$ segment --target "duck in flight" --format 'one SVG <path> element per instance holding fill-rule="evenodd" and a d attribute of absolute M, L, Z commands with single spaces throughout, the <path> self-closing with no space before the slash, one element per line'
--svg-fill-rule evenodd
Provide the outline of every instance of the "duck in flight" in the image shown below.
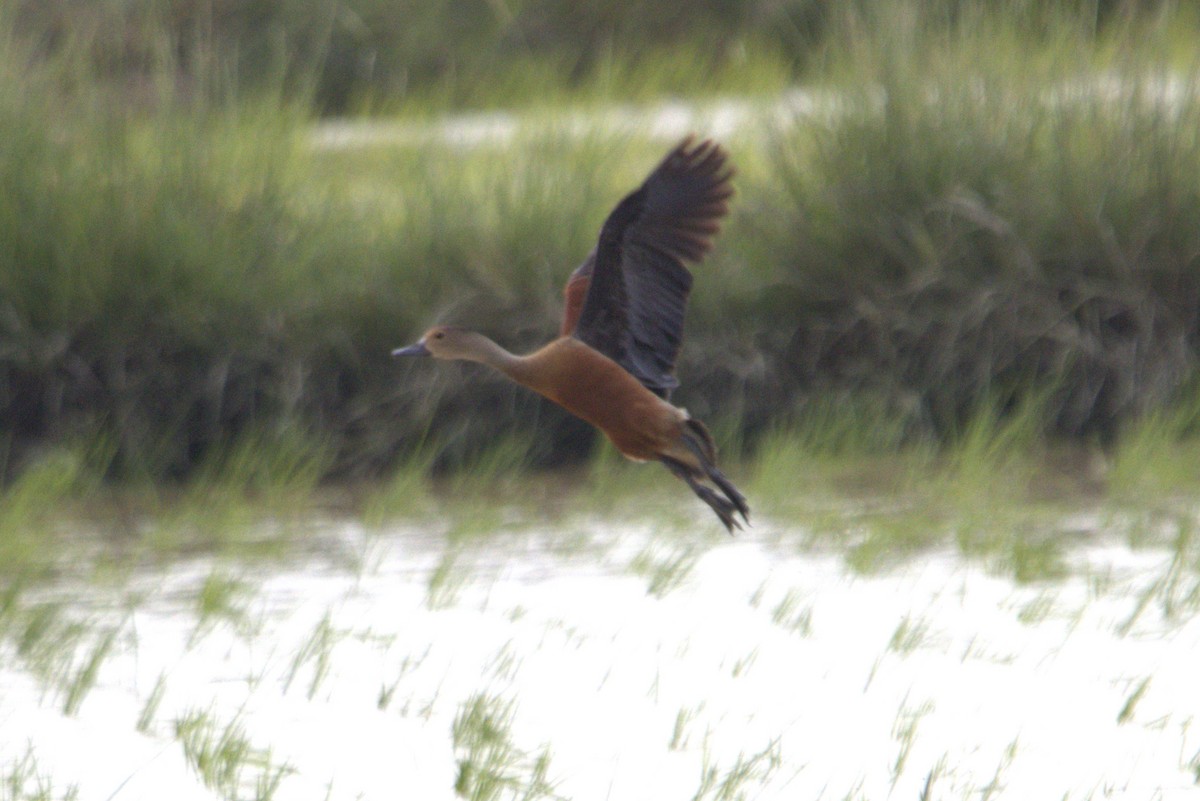
<path fill-rule="evenodd" d="M 416 344 L 393 351 L 393 356 L 422 356 L 478 362 L 495 369 L 600 429 L 623 455 L 634 461 L 660 461 L 708 505 L 731 533 L 750 517 L 746 499 L 716 466 L 716 447 L 705 425 L 668 401 L 678 383 L 673 374 L 682 339 L 685 305 L 693 280 L 684 262 L 698 263 L 711 248 L 733 191 L 726 152 L 717 144 L 689 137 L 673 149 L 638 188 L 618 203 L 602 226 L 597 245 L 569 279 L 564 291 L 565 309 L 559 337 L 529 355 L 516 356 L 479 333 L 455 326 L 437 326 L 428 330 Z"/>

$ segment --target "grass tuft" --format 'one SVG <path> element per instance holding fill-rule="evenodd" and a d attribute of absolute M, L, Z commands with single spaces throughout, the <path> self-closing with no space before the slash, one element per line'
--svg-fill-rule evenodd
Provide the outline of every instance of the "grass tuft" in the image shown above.
<path fill-rule="evenodd" d="M 1134 689 L 1119 712 L 1116 719 L 1118 724 L 1124 724 L 1130 721 L 1133 717 L 1138 704 L 1148 689 L 1152 678 L 1148 676 L 1141 680 Z"/>
<path fill-rule="evenodd" d="M 660 554 L 662 550 L 652 545 L 645 548 L 634 557 L 630 564 L 632 571 L 647 578 L 647 594 L 661 598 L 683 585 L 694 568 L 700 556 L 695 546 L 689 545 L 677 548 L 665 556 Z"/>
<path fill-rule="evenodd" d="M 760 787 L 768 781 L 782 763 L 781 745 L 778 739 L 772 741 L 761 751 L 751 755 L 739 754 L 732 765 L 722 773 L 719 767 L 710 763 L 710 759 L 706 749 L 701 772 L 701 783 L 693 797 L 694 801 L 746 801 L 754 797 L 747 785 L 756 784 Z"/>
<path fill-rule="evenodd" d="M 534 756 L 520 749 L 512 742 L 510 730 L 515 712 L 514 702 L 477 692 L 466 700 L 455 717 L 452 727 L 452 740 L 458 760 L 458 773 L 454 787 L 456 795 L 470 801 L 497 801 L 501 798 L 509 798 L 515 801 L 535 801 L 539 799 L 560 799 L 554 792 L 554 784 L 549 781 L 550 755 L 547 749 Z"/>
<path fill-rule="evenodd" d="M 196 594 L 196 624 L 189 638 L 189 644 L 193 644 L 209 632 L 220 622 L 227 622 L 243 633 L 251 628 L 247 615 L 247 601 L 252 588 L 243 580 L 226 575 L 220 569 L 215 569 L 206 578 Z"/>
<path fill-rule="evenodd" d="M 109 655 L 119 632 L 114 629 L 102 634 L 92 647 L 82 664 L 71 674 L 66 677 L 65 686 L 65 696 L 63 704 L 63 714 L 68 715 L 76 714 L 88 693 L 95 687 L 101 667 Z"/>
<path fill-rule="evenodd" d="M 1194 465 L 1200 453 L 1200 391 L 1190 387 L 1170 404 L 1147 414 L 1132 423 L 1121 432 L 1109 464 L 1107 483 L 1116 502 L 1133 502 L 1139 505 L 1166 504 L 1176 497 L 1188 494 L 1194 487 Z"/>
<path fill-rule="evenodd" d="M 137 718 L 136 729 L 139 733 L 149 734 L 153 723 L 156 717 L 166 690 L 166 673 L 160 673 Z"/>
<path fill-rule="evenodd" d="M 313 700 L 321 686 L 329 676 L 332 666 L 332 653 L 338 642 L 344 638 L 345 634 L 333 628 L 328 612 L 316 625 L 308 640 L 299 648 L 293 658 L 284 682 L 284 692 L 288 692 L 304 667 L 311 664 L 311 674 L 306 693 L 307 700 Z"/>
<path fill-rule="evenodd" d="M 805 594 L 791 588 L 771 611 L 771 618 L 774 623 L 803 637 L 809 636 L 812 632 L 813 605 L 801 606 Z"/>
<path fill-rule="evenodd" d="M 51 777 L 40 772 L 32 746 L 30 746 L 21 757 L 15 759 L 8 765 L 0 769 L 0 797 L 7 801 L 74 801 L 80 796 L 77 785 L 70 785 L 63 790 L 56 790 Z"/>
<path fill-rule="evenodd" d="M 93 481 L 86 464 L 86 454 L 78 450 L 61 449 L 48 452 L 21 470 L 18 476 L 6 485 L 0 484 L 0 574 L 11 578 L 44 575 L 55 568 L 54 549 L 47 547 L 47 541 L 57 536 L 64 505 L 82 496 Z"/>
<path fill-rule="evenodd" d="M 192 709 L 175 721 L 175 735 L 182 745 L 185 758 L 206 786 L 230 801 L 244 797 L 247 772 L 253 772 L 254 801 L 271 801 L 284 777 L 295 770 L 286 764 L 276 764 L 269 750 L 255 748 L 249 741 L 243 724 L 236 718 L 224 726 L 219 725 L 209 712 Z"/>

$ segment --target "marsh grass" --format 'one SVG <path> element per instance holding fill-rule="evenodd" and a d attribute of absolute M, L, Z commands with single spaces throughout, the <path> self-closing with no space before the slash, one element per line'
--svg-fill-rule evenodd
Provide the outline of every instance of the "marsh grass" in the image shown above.
<path fill-rule="evenodd" d="M 931 702 L 927 701 L 915 709 L 902 705 L 893 724 L 892 735 L 896 741 L 898 748 L 897 756 L 891 768 L 891 789 L 894 790 L 896 784 L 907 766 L 920 722 L 927 715 L 934 710 Z"/>
<path fill-rule="evenodd" d="M 634 556 L 629 565 L 631 571 L 646 578 L 647 582 L 646 593 L 657 598 L 661 598 L 684 585 L 702 554 L 695 545 L 687 545 L 664 548 L 658 545 L 651 544 Z"/>
<path fill-rule="evenodd" d="M 289 428 L 279 432 L 251 431 L 212 451 L 185 484 L 153 514 L 150 539 L 160 547 L 270 550 L 287 543 L 295 525 L 303 528 L 305 519 L 314 511 L 316 491 L 328 463 L 328 453 L 320 443 Z"/>
<path fill-rule="evenodd" d="M 907 656 L 919 648 L 924 647 L 928 642 L 930 635 L 928 622 L 923 619 L 914 620 L 906 615 L 901 620 L 894 631 L 887 645 L 887 650 L 903 656 Z"/>
<path fill-rule="evenodd" d="M 39 679 L 45 691 L 57 691 L 68 692 L 74 683 L 75 655 L 86 641 L 90 631 L 88 624 L 71 618 L 63 604 L 55 602 L 40 602 L 18 608 L 10 617 L 7 629 L 16 649 L 16 654 L 30 672 Z"/>
<path fill-rule="evenodd" d="M 338 643 L 346 637 L 346 632 L 335 629 L 332 624 L 330 614 L 326 614 L 316 625 L 309 637 L 297 650 L 292 659 L 283 684 L 283 691 L 287 693 L 307 668 L 309 676 L 305 696 L 310 702 L 314 699 L 324 682 L 329 678 L 332 668 L 333 651 Z"/>
<path fill-rule="evenodd" d="M 638 465 L 632 463 L 620 454 L 612 444 L 605 440 L 597 442 L 588 461 L 585 478 L 587 485 L 584 503 L 607 512 L 620 513 L 627 510 L 627 505 L 620 500 L 627 498 L 638 498 L 654 482 L 656 466 Z"/>
<path fill-rule="evenodd" d="M 753 666 L 758 658 L 759 651 L 757 647 L 733 661 L 730 672 L 733 678 L 739 678 L 745 675 Z"/>
<path fill-rule="evenodd" d="M 712 763 L 706 748 L 701 769 L 701 780 L 692 801 L 746 801 L 754 797 L 752 791 L 755 786 L 763 786 L 782 765 L 782 754 L 780 741 L 776 739 L 767 744 L 761 751 L 750 755 L 740 754 L 729 767 L 724 770 Z"/>
<path fill-rule="evenodd" d="M 877 393 L 924 428 L 942 434 L 959 430 L 987 394 L 1014 399 L 1055 386 L 1044 413 L 1049 428 L 1072 435 L 1111 434 L 1118 422 L 1161 404 L 1192 373 L 1189 363 L 1196 285 L 1193 259 L 1197 205 L 1196 62 L 1168 63 L 1174 19 L 1106 30 L 1103 43 L 1077 19 L 1064 15 L 1039 35 L 1027 18 L 980 4 L 969 13 L 948 15 L 900 2 L 848 13 L 845 34 L 829 48 L 829 76 L 842 99 L 837 116 L 780 134 L 776 163 L 787 211 L 760 218 L 760 228 L 777 221 L 781 231 L 761 231 L 753 252 L 787 253 L 776 319 L 790 337 L 788 353 L 803 383 L 831 390 Z M 1168 75 L 1183 86 L 1162 101 Z M 1181 323 L 1177 326 L 1158 319 L 1160 311 Z M 1154 353 L 1139 350 L 1153 339 Z"/>
<path fill-rule="evenodd" d="M 0 574 L 9 578 L 45 576 L 56 567 L 55 550 L 47 547 L 47 541 L 58 540 L 63 524 L 62 513 L 65 505 L 78 498 L 94 485 L 94 475 L 87 470 L 86 455 L 77 449 L 64 448 L 48 452 L 22 470 L 17 478 L 0 489 Z"/>
<path fill-rule="evenodd" d="M 364 523 L 369 529 L 377 529 L 400 517 L 410 518 L 423 516 L 429 513 L 434 506 L 432 472 L 437 449 L 432 443 L 422 442 L 388 474 L 384 475 L 379 482 L 371 487 L 362 505 L 362 515 Z"/>
<path fill-rule="evenodd" d="M 787 89 L 794 75 L 793 60 L 773 43 L 754 37 L 753 41 L 742 41 L 723 51 L 713 50 L 706 42 L 678 41 L 667 47 L 649 47 L 631 55 L 622 48 L 606 48 L 593 62 L 570 78 L 572 54 L 512 59 L 503 69 L 470 82 L 442 83 L 409 92 L 399 97 L 370 92 L 359 102 L 374 115 L 418 117 L 460 109 L 502 109 L 521 108 L 525 113 L 558 112 L 565 107 L 581 110 L 617 103 L 647 103 L 679 97 L 736 96 L 767 96 Z"/>
<path fill-rule="evenodd" d="M 211 712 L 192 709 L 175 721 L 175 736 L 183 748 L 184 757 L 206 786 L 228 801 L 235 801 L 245 797 L 249 774 L 253 774 L 252 797 L 255 801 L 268 801 L 274 797 L 282 780 L 295 769 L 285 763 L 277 765 L 269 749 L 255 748 L 248 739 L 244 725 L 236 718 L 223 726 L 214 719 Z"/>
<path fill-rule="evenodd" d="M 526 438 L 506 433 L 476 454 L 447 480 L 446 490 L 451 496 L 460 498 L 483 495 L 482 503 L 489 504 L 489 500 L 510 496 L 515 503 L 517 493 L 524 484 L 523 478 L 531 462 L 530 443 Z"/>
<path fill-rule="evenodd" d="M 802 637 L 808 637 L 812 632 L 813 605 L 801 605 L 806 595 L 794 589 L 789 589 L 771 611 L 771 621 L 781 627 L 793 632 Z"/>
<path fill-rule="evenodd" d="M 1056 596 L 1051 593 L 1043 592 L 1022 607 L 1017 614 L 1017 619 L 1025 625 L 1036 625 L 1048 619 L 1056 611 Z"/>
<path fill-rule="evenodd" d="M 68 715 L 76 714 L 88 694 L 96 685 L 101 667 L 110 654 L 119 634 L 119 629 L 109 629 L 98 636 L 80 664 L 64 677 L 63 686 L 63 714 Z"/>
<path fill-rule="evenodd" d="M 189 6 L 77 6 L 66 0 L 12 0 L 3 8 L 18 34 L 41 44 L 40 53 L 74 56 L 74 73 L 106 79 L 121 102 L 146 102 L 144 83 L 156 80 L 182 84 L 193 94 L 267 89 L 298 95 L 324 113 L 371 112 L 431 113 L 448 109 L 555 103 L 571 98 L 622 100 L 653 94 L 771 90 L 786 84 L 823 29 L 821 9 L 804 5 L 779 7 L 759 0 L 735 8 L 707 0 L 682 10 L 653 13 L 633 2 L 586 9 L 558 0 L 529 7 L 466 7 L 441 0 L 404 8 L 352 0 L 335 10 L 312 0 L 250 8 L 232 7 L 217 15 Z M 163 75 L 146 74 L 158 65 Z"/>
<path fill-rule="evenodd" d="M 23 438 L 102 438 L 113 447 L 112 470 L 127 476 L 161 479 L 191 465 L 232 431 L 247 430 L 268 407 L 285 418 L 303 392 L 304 370 L 297 348 L 285 346 L 279 332 L 308 314 L 303 294 L 325 285 L 313 245 L 322 235 L 318 211 L 307 212 L 302 224 L 294 210 L 297 136 L 299 113 L 264 97 L 258 103 L 184 106 L 165 96 L 154 113 L 132 113 L 83 85 L 76 96 L 59 76 L 5 37 L 0 47 L 1 118 L 8 133 L 0 153 L 0 171 L 10 191 L 0 214 L 0 230 L 9 246 L 0 262 L 0 284 L 7 302 L 3 319 L 6 435 Z"/>
<path fill-rule="evenodd" d="M 1126 701 L 1117 715 L 1117 720 L 1118 724 L 1124 724 L 1130 721 L 1134 715 L 1138 704 L 1150 686 L 1151 677 L 1147 676 L 1142 679 L 1133 689 Z"/>
<path fill-rule="evenodd" d="M 439 560 L 427 579 L 426 604 L 429 609 L 443 609 L 451 607 L 457 602 L 462 590 L 471 579 L 471 567 L 466 563 L 462 548 L 448 545 L 443 551 Z"/>
<path fill-rule="evenodd" d="M 136 730 L 143 734 L 149 734 L 166 691 L 166 673 L 160 673 L 138 716 L 136 723 Z"/>
<path fill-rule="evenodd" d="M 844 550 L 850 567 L 870 572 L 929 549 L 952 544 L 963 554 L 1028 582 L 1062 575 L 1060 523 L 1071 509 L 1104 489 L 1092 466 L 1102 459 L 1097 451 L 1068 447 L 1048 440 L 1043 433 L 1045 394 L 1036 394 L 1012 408 L 983 402 L 959 430 L 942 442 L 912 435 L 905 422 L 880 411 L 871 416 L 877 433 L 853 433 L 865 420 L 851 404 L 840 410 L 830 406 L 799 417 L 762 438 L 744 467 L 750 474 L 749 497 L 775 520 L 805 529 L 804 546 L 831 544 Z"/>
<path fill-rule="evenodd" d="M 680 751 L 687 748 L 690 740 L 689 730 L 692 726 L 696 717 L 704 709 L 704 703 L 702 702 L 693 707 L 681 707 L 677 713 L 668 747 L 669 751 Z"/>
<path fill-rule="evenodd" d="M 14 581 L 0 593 L 0 641 L 4 641 L 23 668 L 36 678 L 44 694 L 61 699 L 63 715 L 75 715 L 89 694 L 97 685 L 101 670 L 121 639 L 124 626 L 102 624 L 79 616 L 66 601 L 26 601 L 26 586 Z"/>
<path fill-rule="evenodd" d="M 194 484 L 202 488 L 212 488 L 216 491 L 244 492 L 254 500 L 256 506 L 276 517 L 284 515 L 297 499 L 311 495 L 328 469 L 331 457 L 325 444 L 315 437 L 304 434 L 297 426 L 284 425 L 274 430 L 252 430 L 241 433 L 235 440 L 212 451 L 200 466 L 194 477 Z"/>
<path fill-rule="evenodd" d="M 0 798 L 4 801 L 75 801 L 79 796 L 78 786 L 70 785 L 63 789 L 56 789 L 52 777 L 39 771 L 35 753 L 31 745 L 23 755 L 0 769 Z"/>
<path fill-rule="evenodd" d="M 243 635 L 253 635 L 254 627 L 248 617 L 247 608 L 253 589 L 246 581 L 229 575 L 219 569 L 213 569 L 196 592 L 196 622 L 188 641 L 189 648 L 222 623 L 226 623 Z"/>
<path fill-rule="evenodd" d="M 554 792 L 555 786 L 550 779 L 550 753 L 546 748 L 535 756 L 517 747 L 512 741 L 511 729 L 515 712 L 515 702 L 502 700 L 499 696 L 476 692 L 462 704 L 454 719 L 451 730 L 452 742 L 458 762 L 458 770 L 454 790 L 459 797 L 473 801 L 497 801 L 502 798 L 524 801 L 560 798 Z"/>
<path fill-rule="evenodd" d="M 1054 529 L 1063 513 L 1060 498 L 1039 498 L 1037 481 L 1045 473 L 1047 460 L 1046 445 L 1042 433 L 1045 396 L 1034 395 L 1002 417 L 995 406 L 985 406 L 969 422 L 964 432 L 953 442 L 924 491 L 944 509 L 961 553 L 990 560 L 1022 582 L 1061 576 L 1060 542 Z"/>
<path fill-rule="evenodd" d="M 933 493 L 945 499 L 951 504 L 978 508 L 982 500 L 985 514 L 990 513 L 988 501 L 993 498 L 1002 503 L 1029 492 L 1029 482 L 1036 466 L 1043 455 L 1040 451 L 1044 446 L 1042 423 L 1044 419 L 1043 404 L 1030 398 L 1014 410 L 1002 414 L 996 404 L 983 403 L 967 422 L 963 430 L 954 437 L 934 468 Z"/>
<path fill-rule="evenodd" d="M 0 635 L 8 635 L 21 610 L 21 601 L 24 588 L 20 582 L 13 581 L 0 588 Z"/>
<path fill-rule="evenodd" d="M 979 789 L 979 794 L 982 799 L 991 799 L 1004 790 L 1004 775 L 1011 766 L 1019 749 L 1019 738 L 1014 738 L 1006 747 L 991 779 L 987 784 Z"/>
<path fill-rule="evenodd" d="M 1173 506 L 1172 501 L 1189 495 L 1195 488 L 1195 464 L 1200 455 L 1200 391 L 1193 387 L 1183 392 L 1174 402 L 1152 412 L 1133 422 L 1123 430 L 1109 464 L 1107 480 L 1114 500 L 1118 503 L 1129 502 L 1144 505 Z"/>
<path fill-rule="evenodd" d="M 857 550 L 856 563 L 866 569 L 885 553 L 906 540 L 918 544 L 931 526 L 920 496 L 913 495 L 937 455 L 932 442 L 908 438 L 905 421 L 873 402 L 831 398 L 810 403 L 760 437 L 751 453 L 744 458 L 742 472 L 750 474 L 745 491 L 754 509 L 784 524 L 797 523 L 805 530 L 808 544 L 829 543 L 843 547 L 851 545 Z"/>
<path fill-rule="evenodd" d="M 1164 570 L 1163 574 L 1142 590 L 1129 616 L 1117 626 L 1117 632 L 1123 636 L 1127 635 L 1148 609 L 1156 608 L 1165 620 L 1172 623 L 1188 619 L 1200 609 L 1200 539 L 1196 535 L 1197 523 L 1193 513 L 1173 519 L 1172 524 L 1176 532 L 1170 559 Z"/>

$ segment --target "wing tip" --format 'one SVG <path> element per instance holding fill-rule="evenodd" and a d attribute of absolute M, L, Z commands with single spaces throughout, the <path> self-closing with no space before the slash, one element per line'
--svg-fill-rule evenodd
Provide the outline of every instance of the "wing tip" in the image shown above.
<path fill-rule="evenodd" d="M 684 181 L 691 186 L 687 191 L 692 198 L 683 214 L 674 218 L 668 226 L 672 233 L 668 235 L 670 244 L 664 243 L 664 250 L 687 262 L 698 263 L 712 250 L 714 240 L 721 230 L 721 221 L 729 213 L 729 201 L 736 194 L 732 181 L 736 171 L 729 161 L 729 152 L 711 136 L 702 138 L 690 131 L 669 153 L 652 175 L 663 174 L 673 181 Z"/>
<path fill-rule="evenodd" d="M 736 170 L 729 162 L 729 154 L 726 148 L 711 137 L 700 138 L 693 132 L 689 132 L 670 152 L 665 160 L 667 162 L 683 162 L 686 167 L 711 174 L 720 173 L 717 182 L 725 183 L 736 174 Z"/>

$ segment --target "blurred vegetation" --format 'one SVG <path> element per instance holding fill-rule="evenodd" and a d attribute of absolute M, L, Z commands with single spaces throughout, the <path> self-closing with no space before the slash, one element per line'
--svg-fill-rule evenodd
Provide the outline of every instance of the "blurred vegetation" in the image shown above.
<path fill-rule="evenodd" d="M 563 0 L 121 0 L 8 0 L 16 27 L 46 58 L 71 53 L 84 59 L 94 75 L 120 81 L 140 93 L 167 65 L 185 91 L 212 89 L 214 75 L 227 87 L 286 89 L 311 97 L 323 112 L 338 112 L 377 105 L 394 108 L 415 99 L 421 106 L 489 106 L 583 90 L 625 100 L 641 83 L 660 93 L 719 87 L 743 89 L 750 85 L 737 77 L 749 63 L 774 62 L 783 81 L 811 73 L 851 20 L 862 19 L 884 4 L 878 0 L 720 0 L 581 4 Z M 1034 38 L 1049 23 L 1068 15 L 1093 34 L 1115 23 L 1169 12 L 1175 4 L 1165 0 L 936 0 L 913 5 L 938 25 L 953 26 L 980 10 L 1018 23 Z"/>
<path fill-rule="evenodd" d="M 76 50 L 102 75 L 140 84 L 168 62 L 182 85 L 208 84 L 214 72 L 241 88 L 281 87 L 310 96 L 323 112 L 338 112 L 379 104 L 393 108 L 414 101 L 442 106 L 490 106 L 529 96 L 531 89 L 559 91 L 601 87 L 640 63 L 673 64 L 658 89 L 692 88 L 765 50 L 781 61 L 792 61 L 820 38 L 830 0 L 704 0 L 692 3 L 625 3 L 579 4 L 555 0 L 340 0 L 144 0 L 140 2 L 95 3 L 88 0 L 13 0 L 17 29 L 37 42 L 46 57 Z"/>
<path fill-rule="evenodd" d="M 1148 413 L 1194 403 L 1200 323 L 1200 87 L 1194 53 L 1196 18 L 1168 3 L 700 3 L 677 12 L 611 8 L 593 20 L 548 3 L 81 3 L 0 2 L 0 472 L 10 478 L 60 444 L 87 456 L 87 473 L 155 482 L 231 469 L 251 484 L 273 475 L 305 488 L 317 477 L 373 476 L 408 456 L 435 467 L 475 464 L 502 431 L 512 431 L 531 464 L 584 459 L 593 434 L 555 407 L 473 366 L 395 364 L 387 354 L 436 320 L 474 325 L 518 352 L 554 336 L 563 278 L 590 248 L 605 213 L 661 156 L 663 144 L 626 137 L 531 133 L 471 151 L 440 143 L 315 150 L 308 139 L 314 112 L 417 102 L 416 113 L 490 102 L 510 90 L 545 97 L 529 66 L 547 69 L 555 92 L 569 93 L 615 67 L 633 83 L 670 91 L 654 74 L 672 58 L 698 67 L 688 90 L 772 84 L 801 74 L 833 90 L 836 106 L 729 142 L 740 171 L 734 213 L 713 255 L 699 270 L 676 400 L 741 447 L 782 429 L 806 428 L 818 449 L 970 438 L 974 416 L 1037 408 L 1039 432 L 1105 442 Z M 777 53 L 765 80 L 735 75 L 741 63 L 694 60 L 739 49 Z M 859 431 L 829 410 L 856 409 Z"/>
<path fill-rule="evenodd" d="M 1080 29 L 1064 18 L 1041 30 L 1042 49 L 1029 50 L 1021 22 L 972 20 L 932 40 L 918 18 L 883 11 L 874 22 L 889 35 L 854 41 L 831 71 L 840 102 L 836 118 L 780 138 L 774 160 L 783 188 L 754 214 L 768 251 L 751 255 L 780 263 L 779 286 L 771 288 L 776 342 L 763 350 L 778 357 L 768 371 L 793 377 L 802 389 L 852 390 L 888 399 L 895 412 L 914 415 L 917 427 L 944 433 L 960 431 L 983 399 L 1010 409 L 1034 392 L 1050 393 L 1044 405 L 1049 430 L 1111 440 L 1121 423 L 1172 400 L 1195 372 L 1200 292 L 1200 83 L 1195 55 L 1178 56 L 1178 27 L 1133 27 L 1112 40 L 1081 39 Z"/>

